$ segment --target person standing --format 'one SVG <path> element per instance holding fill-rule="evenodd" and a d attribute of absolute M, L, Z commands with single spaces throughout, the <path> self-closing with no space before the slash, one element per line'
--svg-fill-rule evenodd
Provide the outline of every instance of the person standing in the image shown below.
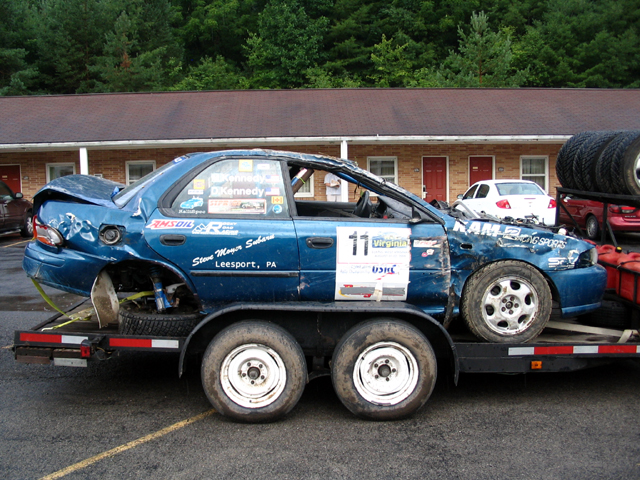
<path fill-rule="evenodd" d="M 324 183 L 326 187 L 326 193 L 327 201 L 332 202 L 336 202 L 340 201 L 341 191 L 341 183 L 340 178 L 332 173 L 327 173 L 324 178 Z"/>

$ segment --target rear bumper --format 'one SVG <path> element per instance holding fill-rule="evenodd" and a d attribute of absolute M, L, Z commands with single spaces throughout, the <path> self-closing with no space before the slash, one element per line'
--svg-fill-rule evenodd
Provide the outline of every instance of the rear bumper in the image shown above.
<path fill-rule="evenodd" d="M 95 278 L 108 262 L 104 259 L 83 253 L 62 248 L 51 248 L 43 246 L 39 242 L 33 241 L 26 248 L 22 266 L 27 275 L 42 284 L 74 294 L 89 297 Z"/>

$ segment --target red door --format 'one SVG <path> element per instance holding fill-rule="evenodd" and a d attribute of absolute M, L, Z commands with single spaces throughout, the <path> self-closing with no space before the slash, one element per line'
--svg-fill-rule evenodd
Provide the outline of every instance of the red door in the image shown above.
<path fill-rule="evenodd" d="M 434 199 L 445 201 L 447 200 L 447 176 L 446 172 L 447 162 L 447 157 L 423 157 L 423 197 L 428 203 Z"/>
<path fill-rule="evenodd" d="M 7 184 L 11 190 L 15 193 L 21 192 L 21 184 L 20 165 L 11 165 L 9 166 L 0 166 L 0 180 Z"/>
<path fill-rule="evenodd" d="M 489 156 L 469 156 L 469 187 L 475 183 L 480 181 L 493 179 L 493 157 Z"/>

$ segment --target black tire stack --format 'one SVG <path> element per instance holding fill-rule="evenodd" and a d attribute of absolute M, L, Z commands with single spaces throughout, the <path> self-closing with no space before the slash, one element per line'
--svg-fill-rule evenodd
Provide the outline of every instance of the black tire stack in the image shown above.
<path fill-rule="evenodd" d="M 580 133 L 570 138 L 559 151 L 556 163 L 556 171 L 558 180 L 563 187 L 570 189 L 613 194 L 634 195 L 640 195 L 640 131 L 589 131 Z"/>

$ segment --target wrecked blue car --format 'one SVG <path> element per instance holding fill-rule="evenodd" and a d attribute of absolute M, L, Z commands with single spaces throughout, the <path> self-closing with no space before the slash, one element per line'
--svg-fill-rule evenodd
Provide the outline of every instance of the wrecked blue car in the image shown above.
<path fill-rule="evenodd" d="M 126 188 L 106 179 L 80 175 L 61 177 L 44 186 L 34 197 L 34 239 L 26 248 L 23 267 L 28 276 L 40 283 L 92 299 L 102 326 L 118 323 L 124 333 L 185 336 L 207 315 L 234 302 L 246 307 L 293 301 L 316 312 L 326 305 L 369 305 L 372 310 L 393 303 L 409 304 L 436 319 L 443 327 L 464 323 L 477 338 L 492 342 L 517 343 L 530 341 L 544 329 L 554 306 L 567 318 L 599 308 L 607 277 L 593 245 L 567 235 L 560 228 L 546 228 L 515 219 L 498 220 L 440 202 L 432 206 L 413 194 L 358 167 L 354 162 L 323 156 L 264 150 L 240 150 L 191 154 L 179 157 Z M 299 188 L 328 172 L 336 174 L 350 193 L 356 191 L 358 202 L 332 202 L 302 199 L 295 195 Z M 146 292 L 141 298 L 120 304 L 121 299 L 136 292 Z"/>

